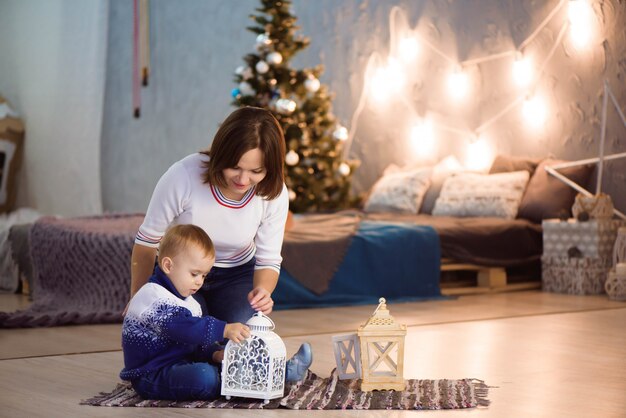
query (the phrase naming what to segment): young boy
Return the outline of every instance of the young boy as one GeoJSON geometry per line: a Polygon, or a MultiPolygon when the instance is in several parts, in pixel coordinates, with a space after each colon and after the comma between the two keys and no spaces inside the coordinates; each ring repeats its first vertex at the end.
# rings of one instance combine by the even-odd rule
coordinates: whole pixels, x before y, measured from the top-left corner
{"type": "MultiPolygon", "coordinates": [[[[194,225],[177,225],[170,228],[162,238],[159,248],[158,263],[152,276],[130,301],[122,328],[122,344],[125,366],[119,376],[124,380],[130,380],[137,393],[144,399],[203,400],[219,397],[221,384],[219,367],[214,364],[222,361],[224,348],[218,344],[225,338],[239,343],[250,336],[249,327],[240,323],[229,324],[210,316],[201,317],[201,306],[192,296],[202,285],[205,277],[215,262],[215,252],[212,242],[204,230],[194,225]]],[[[286,381],[301,381],[312,361],[310,346],[305,342],[294,357],[287,362],[286,381]]]]}

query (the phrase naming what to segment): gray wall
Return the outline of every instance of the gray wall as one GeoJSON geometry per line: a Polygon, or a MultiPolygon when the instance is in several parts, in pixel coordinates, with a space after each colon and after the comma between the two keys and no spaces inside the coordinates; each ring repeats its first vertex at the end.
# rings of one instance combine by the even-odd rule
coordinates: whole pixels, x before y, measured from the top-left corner
{"type": "MultiPolygon", "coordinates": [[[[234,109],[229,105],[233,71],[254,48],[254,35],[245,30],[258,0],[217,1],[201,0],[170,1],[154,0],[150,2],[152,70],[149,87],[142,89],[142,117],[134,120],[131,109],[131,1],[0,0],[0,91],[24,117],[27,129],[25,157],[18,190],[18,203],[52,214],[75,215],[109,211],[144,211],[158,178],[171,163],[193,151],[208,147],[220,121],[234,109]]],[[[510,61],[503,60],[473,69],[475,92],[465,107],[449,106],[441,87],[449,65],[427,49],[415,66],[412,85],[386,108],[366,106],[353,127],[351,121],[363,89],[365,68],[371,53],[388,54],[390,46],[389,13],[394,5],[406,11],[408,24],[447,54],[462,61],[519,46],[559,1],[456,0],[452,1],[295,0],[294,9],[303,34],[311,37],[311,46],[294,59],[294,67],[308,67],[323,63],[327,69],[321,80],[335,93],[334,111],[341,122],[356,133],[350,155],[363,161],[354,181],[356,191],[367,190],[389,163],[411,163],[407,149],[408,130],[415,115],[431,112],[448,124],[471,130],[506,105],[515,94],[508,81],[510,61]]],[[[593,48],[581,54],[571,50],[567,41],[559,45],[538,86],[548,94],[550,118],[540,131],[530,132],[516,109],[501,119],[488,132],[491,143],[499,152],[540,157],[551,154],[564,160],[597,156],[603,79],[608,78],[622,108],[626,111],[626,5],[620,0],[592,1],[600,26],[593,48]]],[[[617,207],[626,212],[626,159],[606,164],[604,191],[611,193],[617,207]]],[[[625,152],[626,131],[612,107],[608,115],[607,153],[625,152]]],[[[528,48],[542,57],[549,51],[566,13],[565,7],[528,48]]],[[[462,159],[467,140],[451,133],[438,135],[439,158],[452,152],[462,159]]]]}
{"type": "MultiPolygon", "coordinates": [[[[446,105],[440,89],[448,64],[426,49],[415,69],[417,75],[406,93],[413,110],[398,100],[384,108],[366,107],[354,126],[350,127],[350,120],[357,106],[364,82],[364,72],[369,56],[376,51],[385,56],[390,49],[389,12],[395,4],[407,13],[408,23],[449,55],[465,60],[513,48],[525,40],[558,2],[483,0],[461,1],[294,1],[294,9],[303,34],[311,37],[311,46],[295,59],[293,65],[299,67],[323,64],[327,67],[322,80],[335,92],[334,111],[343,124],[356,131],[350,155],[363,161],[355,180],[355,190],[361,191],[370,187],[388,163],[408,163],[406,140],[412,114],[433,111],[449,125],[472,129],[501,109],[517,94],[510,86],[510,60],[501,60],[473,69],[475,89],[472,99],[462,108],[446,105]]],[[[151,5],[153,75],[150,86],[142,91],[142,117],[138,120],[131,119],[130,50],[131,11],[129,2],[111,3],[106,98],[102,146],[104,207],[114,211],[144,211],[158,177],[170,164],[188,153],[208,146],[220,120],[232,110],[229,104],[233,70],[242,63],[242,57],[253,50],[254,35],[244,29],[257,2],[252,0],[232,2],[196,1],[174,2],[154,0],[151,5]]],[[[540,157],[551,155],[564,159],[578,159],[597,156],[603,78],[608,78],[623,109],[626,102],[626,87],[623,81],[626,74],[626,18],[624,2],[610,0],[593,4],[603,26],[590,50],[582,53],[572,51],[566,38],[557,49],[539,83],[539,88],[548,93],[550,115],[545,129],[529,131],[518,109],[510,112],[488,130],[490,141],[497,152],[540,157]]],[[[618,207],[626,211],[624,192],[626,159],[606,165],[604,190],[611,193],[618,207]]],[[[547,54],[566,15],[564,7],[548,26],[527,49],[541,57],[547,54]]],[[[626,128],[622,126],[616,112],[610,109],[606,153],[625,151],[626,128]]],[[[439,134],[439,158],[454,152],[461,160],[467,140],[455,134],[439,134]]]]}
{"type": "Polygon", "coordinates": [[[17,205],[33,207],[42,213],[71,216],[101,213],[103,209],[101,195],[100,144],[104,97],[104,81],[108,3],[104,0],[1,0],[0,5],[0,92],[20,115],[25,124],[24,159],[18,180],[17,205]]]}

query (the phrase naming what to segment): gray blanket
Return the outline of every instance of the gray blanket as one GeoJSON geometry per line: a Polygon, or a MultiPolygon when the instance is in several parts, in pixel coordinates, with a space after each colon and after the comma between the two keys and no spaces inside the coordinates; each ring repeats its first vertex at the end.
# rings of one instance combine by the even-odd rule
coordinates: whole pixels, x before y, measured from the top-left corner
{"type": "Polygon", "coordinates": [[[0,312],[0,328],[44,326],[75,324],[121,322],[121,314],[129,298],[130,260],[134,236],[143,219],[143,215],[108,215],[104,216],[64,219],[45,217],[34,223],[30,232],[30,251],[34,268],[37,273],[33,276],[32,289],[33,304],[25,310],[11,313],[0,312]]]}

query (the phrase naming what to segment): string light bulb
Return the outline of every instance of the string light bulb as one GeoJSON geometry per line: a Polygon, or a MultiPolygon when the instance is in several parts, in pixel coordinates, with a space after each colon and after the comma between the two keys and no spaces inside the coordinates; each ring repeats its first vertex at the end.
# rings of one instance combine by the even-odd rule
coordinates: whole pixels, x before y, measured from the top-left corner
{"type": "Polygon", "coordinates": [[[435,158],[435,145],[433,125],[431,119],[423,119],[411,128],[410,139],[411,148],[418,158],[426,159],[435,158]]]}
{"type": "Polygon", "coordinates": [[[525,87],[529,85],[533,78],[532,73],[532,69],[531,62],[529,58],[524,56],[521,52],[517,52],[515,60],[513,64],[513,77],[517,85],[521,87],[525,87]]]}
{"type": "Polygon", "coordinates": [[[523,104],[523,113],[525,118],[529,123],[532,127],[537,128],[541,127],[545,123],[547,116],[547,112],[546,105],[543,99],[536,95],[529,95],[525,100],[523,104]]]}
{"type": "Polygon", "coordinates": [[[448,81],[448,89],[450,94],[454,99],[459,100],[463,99],[467,95],[469,88],[469,82],[467,74],[466,74],[459,65],[449,76],[448,81]]]}
{"type": "Polygon", "coordinates": [[[377,68],[371,80],[371,94],[374,99],[379,102],[385,102],[392,96],[400,93],[405,81],[404,73],[398,62],[393,58],[388,58],[386,66],[377,68]]]}
{"type": "Polygon", "coordinates": [[[592,17],[593,11],[589,3],[585,0],[570,0],[568,4],[568,17],[570,24],[570,34],[573,45],[577,48],[581,49],[587,46],[590,42],[592,35],[592,17]]]}
{"type": "Polygon", "coordinates": [[[419,44],[416,38],[412,36],[408,36],[400,39],[398,46],[398,54],[401,60],[407,63],[409,63],[415,60],[419,53],[419,44]]]}
{"type": "Polygon", "coordinates": [[[493,151],[485,139],[484,135],[474,134],[470,139],[466,151],[465,165],[467,169],[478,171],[486,171],[489,167],[493,158],[493,151]]]}

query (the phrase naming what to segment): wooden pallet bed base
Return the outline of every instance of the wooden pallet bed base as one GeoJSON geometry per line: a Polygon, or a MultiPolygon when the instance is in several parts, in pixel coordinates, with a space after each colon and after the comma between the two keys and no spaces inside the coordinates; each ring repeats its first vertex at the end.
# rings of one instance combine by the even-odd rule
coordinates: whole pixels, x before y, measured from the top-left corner
{"type": "Polygon", "coordinates": [[[476,286],[459,286],[453,282],[450,287],[442,286],[441,290],[442,294],[448,296],[468,294],[479,294],[511,291],[533,289],[541,288],[541,282],[512,283],[512,284],[507,283],[507,274],[505,268],[484,266],[467,263],[461,263],[451,259],[442,258],[440,270],[443,272],[448,271],[477,271],[477,282],[476,286]]]}

